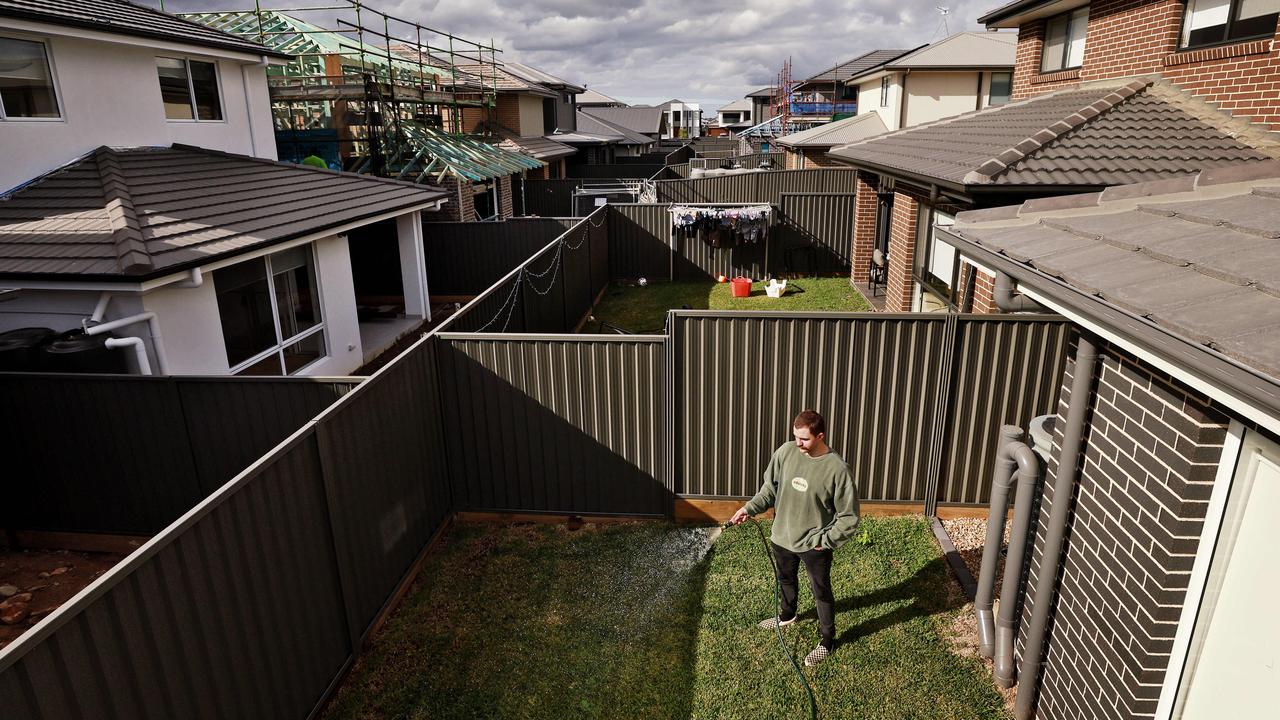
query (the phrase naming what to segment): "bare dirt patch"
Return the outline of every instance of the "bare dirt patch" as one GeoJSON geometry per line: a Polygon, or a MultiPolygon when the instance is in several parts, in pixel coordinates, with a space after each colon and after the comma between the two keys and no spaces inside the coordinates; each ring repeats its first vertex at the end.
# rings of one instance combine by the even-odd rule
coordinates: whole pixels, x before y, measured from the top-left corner
{"type": "Polygon", "coordinates": [[[78,552],[62,550],[18,550],[0,547],[0,649],[6,646],[125,557],[119,554],[78,552]]]}

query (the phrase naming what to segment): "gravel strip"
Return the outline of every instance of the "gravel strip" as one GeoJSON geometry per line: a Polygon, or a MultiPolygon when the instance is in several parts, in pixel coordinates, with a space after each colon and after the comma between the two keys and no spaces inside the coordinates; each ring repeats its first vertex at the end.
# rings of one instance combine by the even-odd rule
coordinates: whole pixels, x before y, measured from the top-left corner
{"type": "MultiPolygon", "coordinates": [[[[982,556],[986,536],[987,523],[985,519],[969,518],[958,518],[941,521],[966,566],[977,580],[979,576],[982,556]]],[[[994,597],[998,599],[1002,585],[1003,563],[998,566],[994,597]]],[[[1010,523],[1005,523],[1004,542],[1001,549],[1002,555],[1007,549],[1009,535],[1010,523]]]]}

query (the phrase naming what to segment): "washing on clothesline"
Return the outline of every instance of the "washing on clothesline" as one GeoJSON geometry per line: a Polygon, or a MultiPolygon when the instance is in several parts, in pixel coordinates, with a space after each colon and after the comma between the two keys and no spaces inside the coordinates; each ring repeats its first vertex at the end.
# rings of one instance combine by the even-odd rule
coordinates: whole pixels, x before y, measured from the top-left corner
{"type": "Polygon", "coordinates": [[[733,247],[740,243],[753,244],[766,238],[773,211],[772,205],[714,207],[672,205],[668,209],[672,217],[673,226],[687,234],[700,236],[704,242],[714,248],[724,248],[733,247]]]}

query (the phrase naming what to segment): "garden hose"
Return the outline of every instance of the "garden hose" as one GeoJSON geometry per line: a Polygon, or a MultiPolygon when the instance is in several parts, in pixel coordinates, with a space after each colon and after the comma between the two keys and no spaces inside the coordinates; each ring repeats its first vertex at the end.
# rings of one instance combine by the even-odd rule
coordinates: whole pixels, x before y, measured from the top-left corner
{"type": "MultiPolygon", "coordinates": [[[[815,695],[802,669],[784,639],[780,622],[781,585],[779,572],[774,555],[760,523],[752,517],[747,517],[757,530],[765,552],[769,559],[774,572],[775,584],[775,630],[782,652],[786,655],[807,693],[810,707],[810,714],[811,720],[817,720],[818,716],[815,695]]],[[[726,522],[726,527],[730,526],[726,522]]]]}

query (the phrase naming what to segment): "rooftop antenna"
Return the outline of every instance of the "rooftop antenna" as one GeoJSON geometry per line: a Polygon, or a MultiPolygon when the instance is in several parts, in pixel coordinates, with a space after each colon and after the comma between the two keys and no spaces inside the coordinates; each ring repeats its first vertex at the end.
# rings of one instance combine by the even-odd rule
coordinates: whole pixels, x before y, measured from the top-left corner
{"type": "Polygon", "coordinates": [[[934,6],[940,16],[940,22],[938,26],[935,30],[934,36],[936,39],[939,29],[943,30],[945,37],[949,36],[949,27],[947,17],[949,15],[950,9],[944,6],[934,6]]]}

